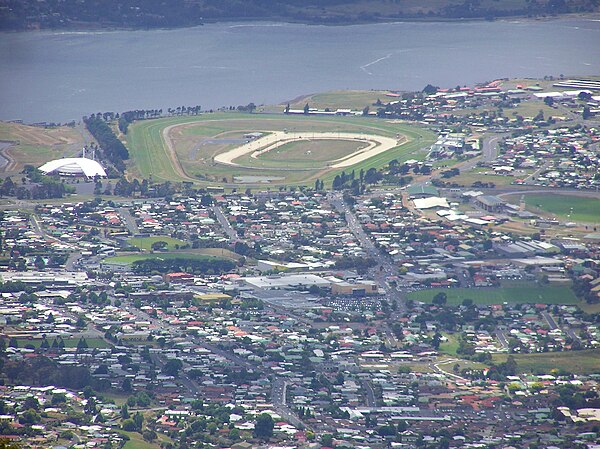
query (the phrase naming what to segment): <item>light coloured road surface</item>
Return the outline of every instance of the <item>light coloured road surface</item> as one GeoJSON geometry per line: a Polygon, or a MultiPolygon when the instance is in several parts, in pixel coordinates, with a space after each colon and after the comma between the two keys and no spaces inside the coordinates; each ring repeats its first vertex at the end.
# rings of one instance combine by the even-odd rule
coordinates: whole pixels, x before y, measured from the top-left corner
{"type": "Polygon", "coordinates": [[[499,341],[504,348],[507,349],[509,348],[508,340],[507,340],[505,332],[500,330],[496,330],[496,335],[499,341]]]}
{"type": "Polygon", "coordinates": [[[482,147],[482,153],[481,157],[477,157],[473,158],[462,164],[461,164],[460,168],[461,172],[466,172],[472,169],[480,162],[490,162],[496,159],[498,155],[499,151],[498,145],[502,139],[509,134],[501,133],[499,134],[494,134],[488,135],[483,138],[482,147]]]}
{"type": "Polygon", "coordinates": [[[559,327],[554,319],[548,312],[544,311],[542,311],[541,314],[545,319],[549,326],[552,330],[558,329],[559,327]]]}
{"type": "Polygon", "coordinates": [[[288,133],[280,131],[272,131],[267,136],[254,140],[214,157],[214,161],[225,165],[236,166],[240,166],[234,160],[249,153],[253,157],[257,157],[280,146],[293,141],[316,140],[351,140],[369,143],[367,147],[359,150],[345,157],[332,162],[330,168],[341,168],[351,166],[398,146],[399,142],[395,139],[383,136],[352,133],[324,132],[325,133],[303,132],[288,133]]]}
{"type": "Polygon", "coordinates": [[[132,236],[138,235],[139,230],[134,217],[131,214],[128,208],[122,207],[117,209],[118,212],[123,219],[125,224],[132,236]]]}
{"type": "Polygon", "coordinates": [[[241,240],[236,232],[219,206],[214,205],[216,206],[212,206],[212,209],[219,223],[226,234],[232,242],[240,241],[241,240]]]}

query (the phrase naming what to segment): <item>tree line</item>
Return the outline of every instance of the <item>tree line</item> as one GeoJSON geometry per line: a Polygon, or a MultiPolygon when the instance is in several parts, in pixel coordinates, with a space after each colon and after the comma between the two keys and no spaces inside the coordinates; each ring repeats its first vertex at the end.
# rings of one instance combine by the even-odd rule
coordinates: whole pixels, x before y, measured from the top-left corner
{"type": "Polygon", "coordinates": [[[63,198],[66,194],[74,193],[74,187],[65,184],[57,177],[45,175],[38,169],[30,165],[26,165],[22,173],[24,176],[19,184],[8,177],[0,182],[0,196],[16,197],[18,199],[38,199],[63,198]]]}
{"type": "MultiPolygon", "coordinates": [[[[163,108],[159,109],[138,109],[130,111],[126,111],[120,114],[113,114],[112,120],[117,119],[119,129],[123,134],[127,133],[129,124],[136,120],[140,120],[156,118],[163,116],[163,108]]],[[[178,106],[175,108],[167,108],[167,116],[195,115],[199,115],[202,111],[202,108],[199,104],[195,106],[178,106]]],[[[108,121],[105,117],[104,121],[108,121]]]]}
{"type": "Polygon", "coordinates": [[[232,260],[213,258],[192,259],[190,258],[179,257],[170,259],[147,259],[135,261],[132,265],[133,273],[140,274],[165,273],[172,272],[186,272],[194,274],[202,274],[215,275],[230,271],[235,268],[235,264],[232,260]]]}
{"type": "Polygon", "coordinates": [[[93,114],[89,117],[84,117],[83,120],[88,130],[96,140],[100,146],[103,157],[112,163],[116,170],[122,173],[125,171],[125,162],[129,157],[129,152],[122,142],[117,138],[110,127],[101,114],[93,114]]]}

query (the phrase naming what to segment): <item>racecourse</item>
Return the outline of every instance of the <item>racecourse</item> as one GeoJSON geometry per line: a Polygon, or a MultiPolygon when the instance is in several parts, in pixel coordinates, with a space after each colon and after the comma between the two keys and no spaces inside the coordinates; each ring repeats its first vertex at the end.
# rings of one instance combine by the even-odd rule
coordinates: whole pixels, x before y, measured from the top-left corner
{"type": "Polygon", "coordinates": [[[318,178],[328,183],[342,170],[380,168],[393,159],[400,162],[410,159],[422,159],[426,153],[422,150],[435,141],[435,135],[422,127],[392,121],[359,117],[302,117],[268,114],[213,113],[193,117],[181,116],[139,121],[132,124],[126,138],[131,157],[128,167],[128,176],[175,182],[187,181],[211,185],[232,186],[242,184],[310,185],[318,178]],[[256,132],[264,134],[258,139],[246,143],[245,135],[256,132]],[[239,181],[251,176],[255,181],[239,181]]]}
{"type": "Polygon", "coordinates": [[[334,169],[348,167],[362,162],[372,157],[396,147],[400,144],[396,139],[377,135],[371,135],[342,132],[304,132],[288,133],[280,131],[271,131],[268,135],[252,141],[221,154],[214,157],[215,162],[226,165],[235,166],[241,165],[233,161],[247,154],[251,154],[250,158],[257,158],[261,155],[292,142],[315,140],[344,140],[357,141],[367,143],[366,147],[344,157],[329,162],[329,167],[334,169]]]}

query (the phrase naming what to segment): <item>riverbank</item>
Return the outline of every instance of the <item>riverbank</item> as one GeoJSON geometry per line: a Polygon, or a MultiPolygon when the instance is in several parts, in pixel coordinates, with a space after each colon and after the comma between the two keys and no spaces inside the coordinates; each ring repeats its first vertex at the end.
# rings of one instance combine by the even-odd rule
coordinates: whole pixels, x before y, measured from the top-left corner
{"type": "MultiPolygon", "coordinates": [[[[116,18],[101,9],[87,16],[94,17],[93,21],[82,20],[77,17],[70,16],[68,12],[54,11],[15,17],[11,17],[9,12],[5,17],[0,17],[0,32],[15,31],[33,31],[40,30],[73,32],[175,29],[187,28],[218,23],[240,23],[251,24],[265,22],[328,26],[341,26],[404,22],[447,22],[451,23],[462,22],[508,20],[540,20],[573,19],[600,19],[600,6],[589,5],[586,10],[574,12],[560,12],[549,5],[545,7],[537,6],[535,10],[529,10],[526,1],[521,5],[516,3],[509,9],[502,9],[502,5],[495,4],[482,6],[478,9],[461,9],[465,5],[454,5],[449,2],[425,2],[416,9],[400,5],[384,5],[378,0],[368,0],[359,6],[353,0],[349,0],[340,5],[319,8],[299,7],[294,9],[291,5],[285,5],[279,8],[284,13],[276,13],[277,8],[259,11],[253,15],[245,8],[245,14],[240,15],[239,9],[235,9],[226,14],[212,16],[208,14],[199,15],[198,11],[187,13],[179,11],[175,12],[170,11],[153,12],[149,9],[129,18],[127,15],[116,18]]],[[[91,9],[84,1],[80,7],[91,9]]]]}

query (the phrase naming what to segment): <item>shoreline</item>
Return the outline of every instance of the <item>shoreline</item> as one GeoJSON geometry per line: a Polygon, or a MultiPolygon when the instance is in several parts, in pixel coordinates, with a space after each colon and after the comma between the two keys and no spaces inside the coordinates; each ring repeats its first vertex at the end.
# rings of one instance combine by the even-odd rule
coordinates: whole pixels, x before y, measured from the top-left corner
{"type": "Polygon", "coordinates": [[[281,24],[315,26],[332,27],[344,27],[365,25],[415,23],[444,23],[503,22],[519,20],[526,22],[547,22],[563,20],[581,20],[600,21],[600,12],[591,12],[587,13],[572,13],[556,15],[526,16],[520,15],[489,18],[482,17],[466,18],[420,17],[393,18],[377,20],[318,21],[296,20],[282,17],[262,18],[240,18],[232,17],[225,20],[209,19],[197,24],[190,24],[166,27],[160,26],[153,27],[104,25],[90,22],[80,22],[63,27],[35,27],[15,29],[0,29],[0,33],[58,32],[106,32],[129,31],[167,31],[188,29],[217,24],[245,24],[249,25],[272,24],[281,24]]]}

